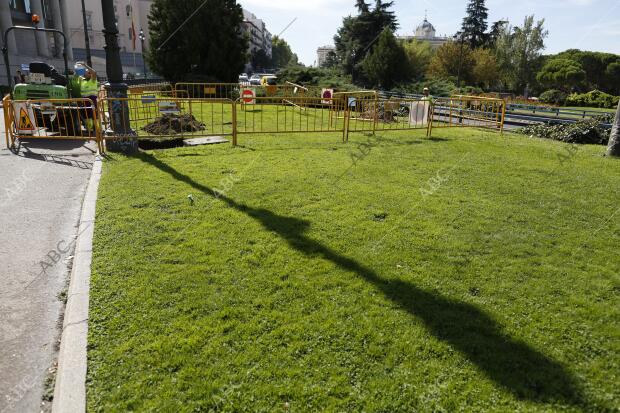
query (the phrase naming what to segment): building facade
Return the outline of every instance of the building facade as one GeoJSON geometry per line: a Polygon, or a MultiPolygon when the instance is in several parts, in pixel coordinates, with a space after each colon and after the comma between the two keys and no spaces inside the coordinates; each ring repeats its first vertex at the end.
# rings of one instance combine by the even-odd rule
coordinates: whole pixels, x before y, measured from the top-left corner
{"type": "MultiPolygon", "coordinates": [[[[118,39],[124,73],[138,75],[143,75],[144,69],[143,52],[148,49],[150,38],[148,28],[148,16],[153,0],[114,0],[114,6],[119,34],[118,39]],[[142,29],[145,38],[143,51],[139,35],[142,29]]],[[[105,41],[103,33],[103,18],[101,6],[101,0],[85,0],[85,8],[88,32],[93,66],[100,76],[105,76],[105,41]]],[[[65,0],[70,4],[68,14],[70,25],[70,35],[75,60],[86,60],[85,34],[82,13],[81,0],[65,0]]]]}
{"type": "Polygon", "coordinates": [[[425,17],[424,21],[418,25],[415,31],[414,35],[410,36],[407,35],[403,36],[399,36],[398,38],[405,41],[415,40],[425,42],[430,44],[433,49],[435,49],[448,42],[450,38],[446,36],[437,36],[436,31],[433,25],[429,22],[427,18],[425,17]]]}
{"type": "MultiPolygon", "coordinates": [[[[81,0],[0,0],[0,30],[4,31],[13,25],[32,26],[31,18],[34,13],[41,17],[40,27],[52,28],[62,31],[69,41],[68,58],[71,67],[75,61],[86,60],[85,35],[83,23],[81,0]]],[[[145,35],[145,49],[147,49],[149,40],[147,17],[151,6],[152,0],[114,0],[119,32],[119,45],[121,49],[121,58],[125,73],[143,73],[142,45],[139,38],[134,40],[132,22],[137,37],[142,27],[145,35]]],[[[62,56],[63,48],[62,36],[46,33],[37,33],[22,31],[13,31],[6,40],[10,58],[12,75],[23,66],[35,61],[45,61],[62,70],[63,64],[62,56]]],[[[93,66],[100,76],[105,76],[105,57],[101,0],[84,0],[93,66]]],[[[0,84],[8,84],[4,70],[0,70],[0,84]]]]}
{"type": "Polygon", "coordinates": [[[317,51],[317,59],[316,63],[318,67],[324,67],[328,60],[328,56],[333,52],[334,54],[336,50],[335,46],[327,45],[328,46],[323,46],[318,48],[317,51]]]}
{"type": "MultiPolygon", "coordinates": [[[[249,41],[248,50],[248,55],[259,50],[263,50],[270,59],[272,56],[272,34],[267,30],[266,25],[263,20],[258,18],[257,16],[245,9],[243,9],[243,15],[242,32],[247,36],[249,41]]],[[[253,68],[248,64],[245,69],[248,71],[253,68]]]]}

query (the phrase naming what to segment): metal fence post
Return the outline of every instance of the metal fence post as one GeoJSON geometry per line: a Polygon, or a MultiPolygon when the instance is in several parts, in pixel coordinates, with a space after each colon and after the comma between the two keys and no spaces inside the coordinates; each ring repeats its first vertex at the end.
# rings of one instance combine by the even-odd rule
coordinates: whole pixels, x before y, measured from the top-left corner
{"type": "Polygon", "coordinates": [[[236,101],[232,101],[232,145],[237,147],[237,105],[236,101]]]}

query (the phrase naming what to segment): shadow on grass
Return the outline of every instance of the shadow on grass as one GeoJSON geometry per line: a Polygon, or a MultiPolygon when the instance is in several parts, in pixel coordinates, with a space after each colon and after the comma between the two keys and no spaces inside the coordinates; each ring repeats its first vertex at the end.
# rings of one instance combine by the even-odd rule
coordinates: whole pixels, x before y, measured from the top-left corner
{"type": "Polygon", "coordinates": [[[556,402],[591,408],[576,381],[562,365],[521,341],[510,337],[492,317],[473,305],[444,297],[434,292],[423,290],[411,283],[400,280],[386,280],[373,270],[353,260],[304,235],[311,223],[305,220],[278,215],[271,211],[241,204],[222,194],[215,195],[213,189],[199,183],[149,154],[140,154],[142,160],[208,196],[216,197],[224,203],[256,220],[267,230],[275,232],[293,248],[311,258],[324,258],[343,269],[356,274],[371,283],[387,297],[412,315],[420,319],[434,337],[449,344],[473,363],[492,381],[508,390],[518,399],[549,403],[556,402]]]}

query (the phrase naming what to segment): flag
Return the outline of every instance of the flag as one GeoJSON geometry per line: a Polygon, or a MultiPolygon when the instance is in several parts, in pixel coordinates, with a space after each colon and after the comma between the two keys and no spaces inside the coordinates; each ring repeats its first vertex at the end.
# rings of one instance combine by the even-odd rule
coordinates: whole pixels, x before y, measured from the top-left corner
{"type": "Polygon", "coordinates": [[[132,16],[132,25],[131,29],[132,33],[133,49],[135,52],[136,48],[136,35],[135,24],[132,16]]]}
{"type": "Polygon", "coordinates": [[[130,8],[131,16],[131,28],[132,40],[133,50],[136,51],[136,33],[134,17],[133,8],[133,2],[130,0],[129,4],[130,8]]]}

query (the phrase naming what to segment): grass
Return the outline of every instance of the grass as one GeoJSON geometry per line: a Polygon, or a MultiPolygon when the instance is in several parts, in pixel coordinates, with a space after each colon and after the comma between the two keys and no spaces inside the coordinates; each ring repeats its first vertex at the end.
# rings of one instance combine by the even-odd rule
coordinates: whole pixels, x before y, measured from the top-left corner
{"type": "Polygon", "coordinates": [[[616,112],[616,109],[601,108],[593,107],[574,107],[566,106],[568,107],[563,107],[560,109],[566,109],[580,111],[593,111],[597,112],[614,113],[616,112]]]}
{"type": "Polygon", "coordinates": [[[602,411],[619,407],[619,308],[618,212],[620,161],[603,157],[599,146],[580,146],[578,151],[558,142],[466,129],[440,129],[430,141],[422,131],[394,132],[373,138],[354,133],[349,144],[339,143],[339,134],[293,135],[242,135],[238,149],[226,145],[147,152],[134,157],[113,156],[105,163],[98,204],[90,306],[87,403],[89,411],[267,411],[385,411],[602,411]]]}

